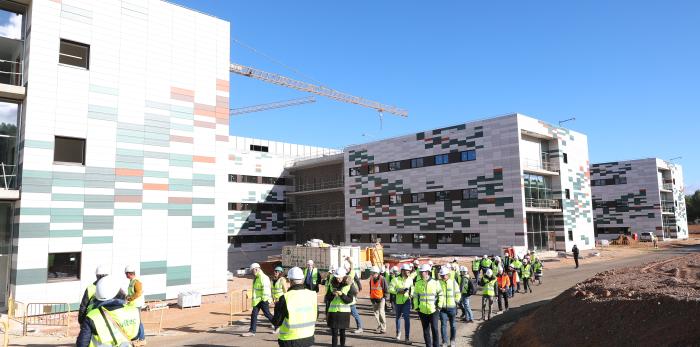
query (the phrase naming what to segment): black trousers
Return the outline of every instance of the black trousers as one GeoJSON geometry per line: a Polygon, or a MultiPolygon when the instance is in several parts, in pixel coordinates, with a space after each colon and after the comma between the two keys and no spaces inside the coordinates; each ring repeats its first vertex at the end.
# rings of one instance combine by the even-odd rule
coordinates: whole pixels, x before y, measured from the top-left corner
{"type": "Polygon", "coordinates": [[[426,347],[440,347],[439,330],[439,312],[437,311],[432,314],[427,314],[419,313],[420,318],[422,326],[424,339],[426,347]]]}
{"type": "Polygon", "coordinates": [[[332,347],[337,347],[338,345],[338,337],[340,341],[340,346],[343,347],[345,346],[346,336],[346,329],[331,329],[332,335],[332,347]]]}
{"type": "Polygon", "coordinates": [[[574,256],[574,259],[576,268],[580,267],[579,266],[579,261],[578,256],[574,256]]]}
{"type": "Polygon", "coordinates": [[[508,294],[507,290],[502,292],[500,291],[497,292],[498,300],[497,299],[499,312],[503,310],[502,305],[502,300],[504,301],[505,309],[507,310],[509,306],[508,303],[508,294]]]}
{"type": "Polygon", "coordinates": [[[523,278],[524,290],[525,293],[529,292],[528,291],[532,292],[532,286],[530,282],[531,280],[531,278],[523,278]]]}

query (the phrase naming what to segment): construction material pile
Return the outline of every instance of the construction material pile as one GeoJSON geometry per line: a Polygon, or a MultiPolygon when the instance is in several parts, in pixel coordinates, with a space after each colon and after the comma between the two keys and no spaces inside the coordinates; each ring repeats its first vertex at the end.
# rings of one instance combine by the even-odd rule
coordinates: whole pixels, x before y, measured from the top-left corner
{"type": "Polygon", "coordinates": [[[571,288],[519,321],[505,332],[500,342],[500,346],[571,346],[575,345],[594,346],[700,346],[700,268],[700,253],[688,255],[652,263],[643,266],[605,271],[571,288]]]}

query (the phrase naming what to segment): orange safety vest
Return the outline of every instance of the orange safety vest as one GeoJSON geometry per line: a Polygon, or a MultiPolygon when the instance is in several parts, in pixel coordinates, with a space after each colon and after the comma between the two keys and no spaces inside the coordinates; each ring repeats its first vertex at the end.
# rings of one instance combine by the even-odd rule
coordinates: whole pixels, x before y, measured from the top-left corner
{"type": "Polygon", "coordinates": [[[370,278],[370,298],[373,299],[380,299],[384,297],[384,294],[383,289],[381,285],[381,277],[377,277],[376,283],[373,278],[370,278]]]}
{"type": "Polygon", "coordinates": [[[509,277],[505,274],[502,275],[497,277],[498,287],[501,288],[505,288],[509,287],[510,283],[510,281],[509,277]]]}

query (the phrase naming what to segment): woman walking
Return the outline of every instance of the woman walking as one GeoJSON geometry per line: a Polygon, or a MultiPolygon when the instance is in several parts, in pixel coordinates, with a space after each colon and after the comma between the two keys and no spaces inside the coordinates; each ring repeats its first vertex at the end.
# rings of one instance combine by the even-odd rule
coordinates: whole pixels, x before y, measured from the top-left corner
{"type": "Polygon", "coordinates": [[[350,306],[354,304],[358,291],[352,278],[348,278],[345,268],[340,266],[330,284],[331,288],[327,293],[327,299],[329,303],[327,325],[331,329],[332,341],[332,347],[345,346],[346,336],[346,329],[350,327],[351,308],[350,306]]]}

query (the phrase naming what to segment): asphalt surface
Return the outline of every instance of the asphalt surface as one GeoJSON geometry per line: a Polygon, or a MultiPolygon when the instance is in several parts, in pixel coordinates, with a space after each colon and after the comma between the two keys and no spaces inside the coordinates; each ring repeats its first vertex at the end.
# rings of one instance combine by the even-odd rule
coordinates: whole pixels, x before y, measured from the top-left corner
{"type": "MultiPolygon", "coordinates": [[[[543,284],[534,286],[532,294],[517,294],[510,302],[510,308],[523,308],[496,315],[487,325],[478,320],[470,324],[457,322],[457,346],[484,346],[493,345],[494,339],[488,340],[501,325],[516,320],[525,308],[538,305],[551,299],[573,285],[590,277],[599,272],[618,267],[632,266],[681,254],[700,251],[700,244],[681,248],[652,250],[642,255],[588,264],[584,260],[580,268],[564,267],[548,270],[545,265],[543,284]],[[475,331],[483,325],[476,336],[475,331]]],[[[260,314],[256,337],[243,337],[239,335],[248,331],[249,321],[241,321],[232,326],[203,333],[152,337],[148,338],[148,346],[183,346],[196,347],[211,346],[215,347],[232,346],[256,347],[277,346],[277,338],[266,319],[260,314]]],[[[387,334],[379,334],[375,332],[377,325],[371,310],[369,299],[359,298],[358,306],[364,325],[364,334],[355,334],[348,330],[346,346],[385,346],[396,345],[395,334],[395,319],[393,314],[387,314],[387,334]]],[[[316,326],[315,346],[331,346],[330,332],[322,320],[316,326]]],[[[413,346],[424,346],[420,321],[414,313],[411,322],[411,340],[413,346]]],[[[471,296],[471,304],[475,319],[481,318],[481,295],[471,296]]],[[[55,346],[58,344],[25,344],[21,343],[17,346],[55,346]]],[[[494,303],[493,312],[497,312],[497,304],[494,303]]],[[[350,326],[355,327],[353,319],[350,326]]]]}

